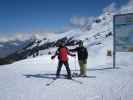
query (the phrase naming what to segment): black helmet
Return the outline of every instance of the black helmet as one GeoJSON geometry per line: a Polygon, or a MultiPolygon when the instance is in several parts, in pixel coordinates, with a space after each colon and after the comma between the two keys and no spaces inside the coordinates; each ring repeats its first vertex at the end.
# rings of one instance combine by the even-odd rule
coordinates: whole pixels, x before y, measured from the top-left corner
{"type": "Polygon", "coordinates": [[[65,42],[63,41],[59,41],[59,46],[65,46],[65,42]]]}

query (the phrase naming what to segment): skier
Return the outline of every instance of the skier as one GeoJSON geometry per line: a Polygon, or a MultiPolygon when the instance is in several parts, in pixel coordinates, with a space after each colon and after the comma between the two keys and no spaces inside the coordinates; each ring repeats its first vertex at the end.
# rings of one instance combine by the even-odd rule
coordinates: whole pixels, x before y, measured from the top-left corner
{"type": "Polygon", "coordinates": [[[63,41],[59,43],[59,47],[55,53],[51,58],[52,59],[54,59],[57,55],[58,57],[58,61],[59,59],[58,64],[58,65],[56,73],[56,78],[59,78],[61,69],[63,64],[65,65],[67,72],[67,79],[72,79],[70,67],[69,69],[68,56],[68,55],[73,56],[77,56],[75,54],[71,54],[68,49],[65,45],[65,44],[63,41]]]}
{"type": "Polygon", "coordinates": [[[87,63],[88,53],[87,49],[83,46],[83,41],[80,41],[79,43],[79,47],[73,48],[75,49],[73,49],[68,50],[72,52],[77,52],[78,54],[78,60],[80,68],[80,75],[78,76],[84,77],[88,76],[86,74],[86,69],[87,71],[86,67],[87,63]]]}

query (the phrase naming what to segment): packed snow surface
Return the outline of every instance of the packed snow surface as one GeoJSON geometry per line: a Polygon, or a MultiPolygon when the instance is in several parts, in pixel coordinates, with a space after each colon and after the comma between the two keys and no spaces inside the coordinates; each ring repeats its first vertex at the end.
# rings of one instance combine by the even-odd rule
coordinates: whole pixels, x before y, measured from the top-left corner
{"type": "MultiPolygon", "coordinates": [[[[91,63],[89,58],[88,61],[87,68],[88,68],[87,72],[88,78],[72,78],[75,80],[69,80],[62,78],[55,80],[51,85],[47,86],[46,84],[51,82],[53,77],[55,77],[55,74],[58,62],[57,59],[51,60],[49,55],[40,56],[36,58],[31,58],[9,65],[0,66],[0,100],[132,100],[133,98],[133,86],[132,88],[133,80],[132,81],[133,71],[132,64],[133,54],[131,53],[117,53],[118,58],[117,63],[116,69],[111,69],[109,68],[113,66],[112,65],[111,61],[106,60],[110,60],[109,56],[105,61],[101,63],[103,55],[102,57],[101,55],[101,59],[97,58],[95,58],[96,64],[91,63]],[[82,82],[82,84],[79,83],[82,82]]],[[[77,71],[79,74],[79,66],[77,60],[77,59],[69,57],[69,62],[72,73],[75,72],[75,66],[77,71]]],[[[63,67],[61,74],[66,74],[65,68],[63,67]]],[[[91,55],[88,56],[91,58],[91,55]]]]}

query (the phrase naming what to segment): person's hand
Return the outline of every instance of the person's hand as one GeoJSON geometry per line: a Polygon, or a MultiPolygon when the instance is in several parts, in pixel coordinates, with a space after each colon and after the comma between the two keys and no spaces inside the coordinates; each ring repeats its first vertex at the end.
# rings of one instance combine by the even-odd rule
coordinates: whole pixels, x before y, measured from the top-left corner
{"type": "Polygon", "coordinates": [[[55,57],[56,56],[51,56],[51,59],[54,59],[55,57]]]}
{"type": "Polygon", "coordinates": [[[73,54],[74,57],[76,57],[76,54],[73,54]]]}
{"type": "Polygon", "coordinates": [[[76,54],[72,54],[73,57],[76,57],[76,54]]]}

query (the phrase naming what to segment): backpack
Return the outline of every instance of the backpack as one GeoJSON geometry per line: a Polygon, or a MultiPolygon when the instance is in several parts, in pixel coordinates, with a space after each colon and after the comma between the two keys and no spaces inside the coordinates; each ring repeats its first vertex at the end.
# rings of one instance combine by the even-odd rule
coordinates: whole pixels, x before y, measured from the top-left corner
{"type": "Polygon", "coordinates": [[[68,55],[67,57],[68,53],[68,49],[65,47],[63,47],[59,49],[59,60],[64,62],[68,60],[68,55]]]}

